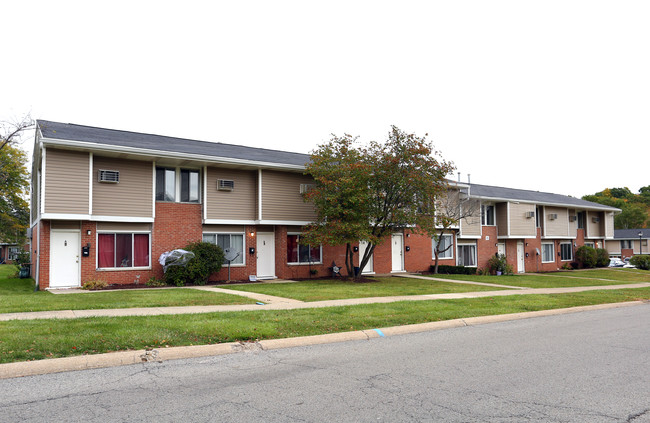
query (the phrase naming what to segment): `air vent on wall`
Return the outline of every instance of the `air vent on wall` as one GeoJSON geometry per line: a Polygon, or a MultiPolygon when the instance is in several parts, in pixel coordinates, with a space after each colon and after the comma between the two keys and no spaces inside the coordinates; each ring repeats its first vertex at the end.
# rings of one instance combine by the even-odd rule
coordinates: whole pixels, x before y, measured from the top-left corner
{"type": "Polygon", "coordinates": [[[571,222],[575,222],[577,220],[577,216],[575,215],[570,215],[569,217],[569,221],[571,222]]]}
{"type": "Polygon", "coordinates": [[[119,171],[111,170],[99,170],[99,182],[114,183],[119,183],[119,171]]]}
{"type": "Polygon", "coordinates": [[[233,191],[234,189],[234,181],[232,180],[227,180],[219,179],[217,182],[217,186],[218,190],[225,191],[233,191]]]}
{"type": "Polygon", "coordinates": [[[592,220],[593,223],[598,223],[600,222],[600,218],[598,217],[593,217],[592,220]]]}
{"type": "Polygon", "coordinates": [[[533,218],[535,216],[535,212],[531,211],[527,212],[525,214],[526,219],[527,218],[533,218]]]}
{"type": "Polygon", "coordinates": [[[552,214],[549,214],[549,219],[552,220],[556,220],[558,216],[558,215],[554,213],[550,213],[552,214]]]}

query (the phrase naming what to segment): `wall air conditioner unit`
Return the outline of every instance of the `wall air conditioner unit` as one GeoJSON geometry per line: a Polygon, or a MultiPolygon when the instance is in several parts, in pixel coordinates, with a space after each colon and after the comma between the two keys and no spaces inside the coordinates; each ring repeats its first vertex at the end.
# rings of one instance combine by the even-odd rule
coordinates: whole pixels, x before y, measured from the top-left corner
{"type": "Polygon", "coordinates": [[[99,170],[99,182],[112,183],[119,183],[119,171],[111,170],[99,170]]]}
{"type": "Polygon", "coordinates": [[[233,191],[234,189],[234,181],[232,180],[228,180],[218,179],[217,182],[217,186],[218,190],[223,191],[233,191]]]}
{"type": "Polygon", "coordinates": [[[569,217],[569,221],[571,222],[575,222],[577,220],[577,216],[575,215],[570,215],[569,217]]]}
{"type": "Polygon", "coordinates": [[[556,220],[558,217],[558,215],[554,213],[550,214],[549,215],[549,219],[552,220],[556,220]]]}
{"type": "Polygon", "coordinates": [[[314,188],[314,185],[312,184],[300,184],[300,194],[304,194],[308,192],[314,188]]]}
{"type": "Polygon", "coordinates": [[[535,216],[535,212],[533,211],[528,211],[530,212],[526,212],[525,215],[526,218],[533,218],[535,216]]]}
{"type": "Polygon", "coordinates": [[[600,222],[600,218],[598,217],[593,217],[592,220],[593,223],[598,223],[600,222]]]}

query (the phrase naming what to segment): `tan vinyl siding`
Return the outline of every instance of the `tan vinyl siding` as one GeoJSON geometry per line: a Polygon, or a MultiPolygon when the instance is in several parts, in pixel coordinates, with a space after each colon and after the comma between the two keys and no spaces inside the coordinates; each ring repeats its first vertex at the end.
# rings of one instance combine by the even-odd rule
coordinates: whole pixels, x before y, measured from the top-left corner
{"type": "Polygon", "coordinates": [[[92,214],[98,216],[153,217],[153,185],[154,181],[152,163],[150,162],[94,156],[93,165],[93,207],[92,214]],[[99,170],[112,170],[119,171],[119,183],[113,183],[99,182],[99,170]]]}
{"type": "Polygon", "coordinates": [[[151,224],[147,223],[106,222],[97,222],[97,231],[119,231],[142,232],[151,232],[151,224]]]}
{"type": "Polygon", "coordinates": [[[510,225],[510,237],[536,237],[536,222],[534,217],[530,218],[525,217],[527,212],[535,212],[535,205],[533,204],[522,203],[518,204],[514,203],[509,203],[510,213],[509,217],[510,225]]]}
{"type": "Polygon", "coordinates": [[[569,209],[568,214],[575,217],[575,219],[573,222],[569,221],[569,236],[571,236],[575,237],[577,233],[577,210],[573,209],[569,209]]]}
{"type": "Polygon", "coordinates": [[[80,214],[89,214],[89,153],[46,148],[45,200],[45,213],[80,214]]]}
{"type": "Polygon", "coordinates": [[[207,173],[207,219],[248,220],[257,220],[257,201],[258,200],[257,189],[258,171],[247,171],[224,168],[208,168],[207,173]],[[217,189],[218,179],[230,180],[234,181],[234,189],[231,191],[221,191],[217,189]]]}
{"type": "Polygon", "coordinates": [[[614,254],[618,255],[621,254],[621,245],[619,240],[610,240],[605,242],[605,247],[609,254],[614,254]]]}
{"type": "Polygon", "coordinates": [[[244,233],[246,228],[242,225],[208,225],[203,225],[202,230],[203,233],[244,233]]]}
{"type": "Polygon", "coordinates": [[[262,219],[267,220],[290,221],[313,221],[316,216],[313,205],[309,203],[305,203],[300,192],[300,184],[313,184],[313,179],[302,174],[264,170],[262,173],[262,219]]]}
{"type": "Polygon", "coordinates": [[[592,238],[600,238],[604,236],[604,222],[603,213],[601,212],[588,211],[586,224],[587,228],[587,237],[592,238]],[[598,218],[601,220],[598,222],[594,222],[593,219],[598,218]]]}
{"type": "Polygon", "coordinates": [[[498,236],[507,236],[508,227],[507,223],[508,219],[507,210],[507,203],[496,203],[495,207],[496,221],[498,233],[498,236]]]}
{"type": "Polygon", "coordinates": [[[568,215],[568,211],[566,208],[552,207],[544,207],[544,215],[545,235],[546,237],[559,236],[569,236],[568,231],[569,226],[568,215]],[[557,218],[553,220],[549,217],[554,214],[557,214],[557,218]]]}
{"type": "Polygon", "coordinates": [[[614,213],[612,212],[604,212],[605,226],[605,237],[608,238],[613,238],[614,236],[614,213]]]}
{"type": "Polygon", "coordinates": [[[472,199],[468,201],[463,203],[462,203],[461,207],[470,207],[475,211],[472,215],[465,218],[461,219],[460,230],[460,237],[472,237],[481,235],[481,221],[480,217],[481,213],[480,206],[480,201],[472,199]]]}

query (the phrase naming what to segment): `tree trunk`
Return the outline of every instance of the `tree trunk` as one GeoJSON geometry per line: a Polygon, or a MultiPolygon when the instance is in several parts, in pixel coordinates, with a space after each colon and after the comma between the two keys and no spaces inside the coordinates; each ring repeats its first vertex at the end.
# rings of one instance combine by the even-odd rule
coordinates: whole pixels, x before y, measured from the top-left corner
{"type": "Polygon", "coordinates": [[[371,243],[367,244],[369,245],[364,254],[362,258],[360,255],[359,262],[359,271],[357,275],[355,277],[355,281],[358,281],[361,277],[362,272],[365,267],[367,264],[374,251],[375,247],[375,245],[371,243]]]}
{"type": "Polygon", "coordinates": [[[346,261],[345,259],[346,269],[349,277],[355,278],[354,272],[353,251],[350,243],[346,243],[346,261]]]}

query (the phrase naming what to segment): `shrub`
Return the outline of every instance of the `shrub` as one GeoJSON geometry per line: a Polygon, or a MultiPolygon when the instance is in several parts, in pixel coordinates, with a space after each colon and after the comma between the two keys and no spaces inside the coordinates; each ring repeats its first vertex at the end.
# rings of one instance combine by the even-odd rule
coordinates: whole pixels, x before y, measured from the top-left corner
{"type": "Polygon", "coordinates": [[[94,279],[86,281],[82,284],[82,289],[87,290],[100,290],[105,289],[108,285],[106,281],[99,279],[94,279]]]}
{"type": "Polygon", "coordinates": [[[153,276],[146,282],[146,286],[151,287],[162,287],[167,285],[165,282],[165,281],[157,279],[155,276],[153,276]]]}
{"type": "Polygon", "coordinates": [[[596,266],[597,260],[597,254],[595,248],[588,246],[580,246],[576,251],[575,258],[579,268],[583,269],[586,268],[592,268],[596,266]]]}
{"type": "Polygon", "coordinates": [[[224,254],[222,249],[218,246],[212,243],[206,242],[197,242],[187,245],[184,249],[194,253],[196,256],[187,262],[186,266],[169,266],[165,274],[165,281],[169,284],[173,284],[177,286],[183,286],[187,283],[192,283],[196,285],[205,285],[210,275],[220,270],[224,261],[224,254]]]}
{"type": "Polygon", "coordinates": [[[572,265],[568,263],[564,263],[561,268],[563,270],[573,270],[573,269],[572,265]]]}
{"type": "Polygon", "coordinates": [[[639,269],[646,270],[650,270],[650,255],[635,255],[630,259],[630,263],[635,266],[639,269]]]}
{"type": "MultiPolygon", "coordinates": [[[[477,268],[471,267],[460,266],[438,265],[438,273],[443,274],[458,274],[475,275],[477,272],[477,268]]],[[[436,266],[432,265],[430,267],[430,271],[433,272],[436,266]]]]}
{"type": "Polygon", "coordinates": [[[15,264],[21,266],[25,264],[31,263],[31,260],[29,251],[27,251],[21,250],[17,255],[16,259],[12,262],[15,264]]]}
{"type": "Polygon", "coordinates": [[[597,250],[596,248],[596,267],[608,267],[610,260],[608,251],[602,248],[598,248],[597,250]]]}
{"type": "Polygon", "coordinates": [[[489,257],[491,258],[488,261],[488,268],[491,274],[497,274],[498,271],[504,274],[508,273],[507,270],[508,263],[507,263],[505,255],[497,255],[489,257]]]}

